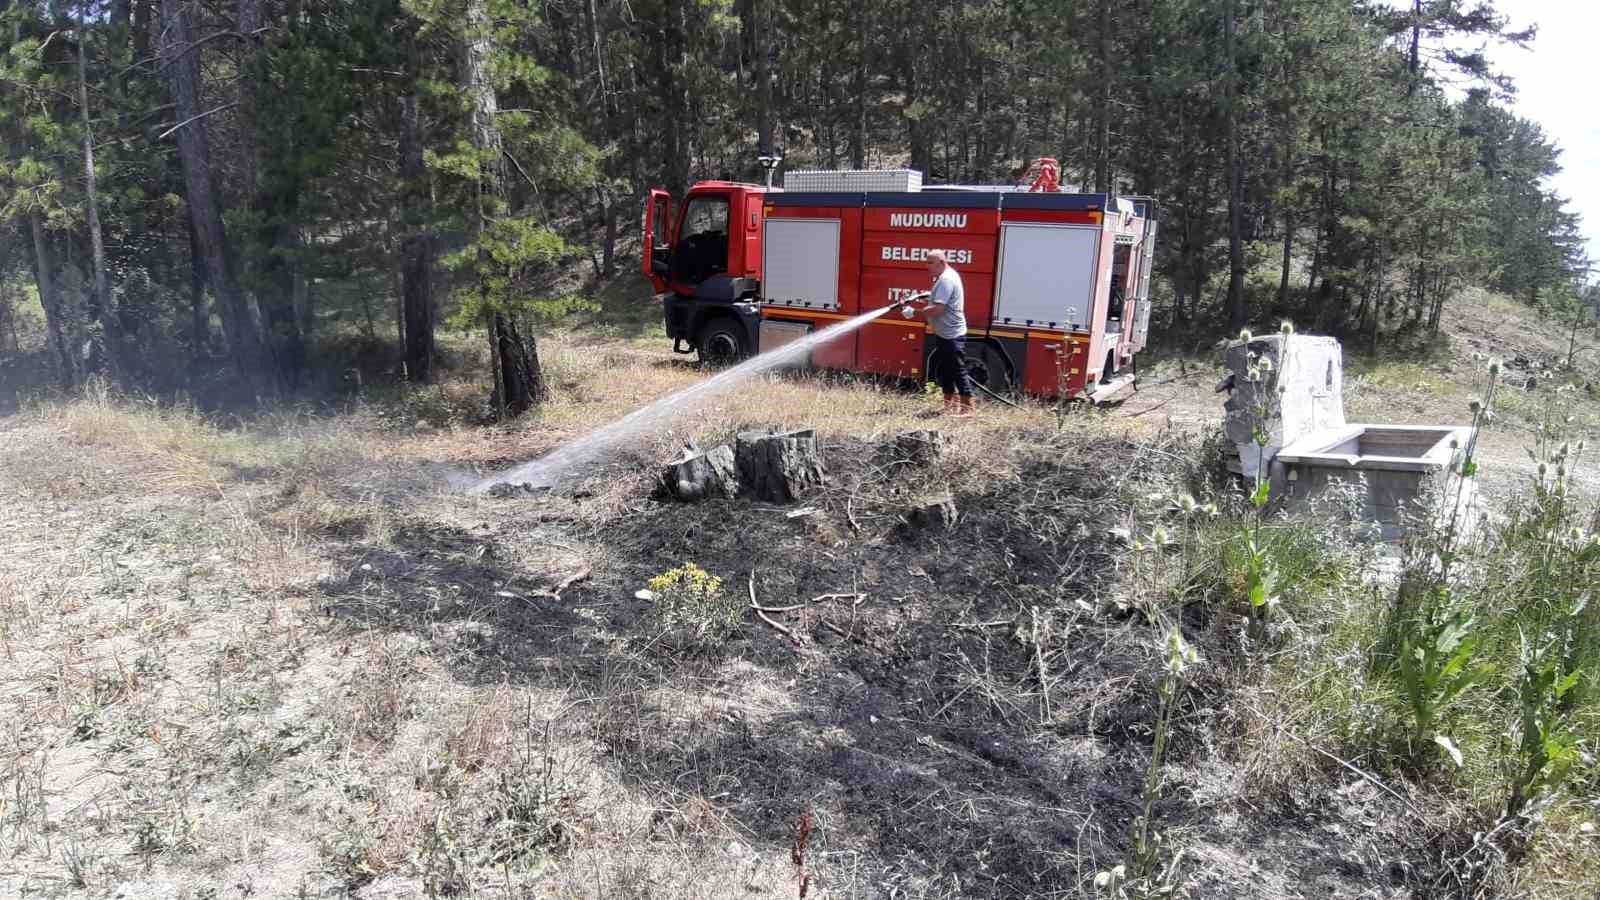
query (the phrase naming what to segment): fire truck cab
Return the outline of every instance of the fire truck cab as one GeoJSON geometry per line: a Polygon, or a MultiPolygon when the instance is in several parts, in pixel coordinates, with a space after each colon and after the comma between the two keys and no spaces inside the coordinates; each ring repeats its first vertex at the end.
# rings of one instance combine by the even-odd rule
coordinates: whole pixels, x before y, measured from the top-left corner
{"type": "MultiPolygon", "coordinates": [[[[1133,359],[1148,339],[1150,277],[1156,238],[1155,205],[1147,198],[1061,192],[1052,178],[1037,178],[1032,186],[921,186],[919,172],[791,172],[783,190],[717,180],[695,184],[677,209],[667,192],[653,189],[644,216],[644,270],[662,300],[666,331],[678,353],[697,353],[704,362],[725,362],[782,345],[821,328],[894,303],[927,289],[926,253],[940,248],[965,282],[969,364],[974,379],[993,391],[1022,390],[1034,395],[1106,401],[1133,387],[1133,359]]],[[[933,342],[925,322],[888,315],[814,349],[809,365],[918,380],[926,379],[933,342]]]]}
{"type": "Polygon", "coordinates": [[[756,185],[708,180],[694,185],[678,210],[665,190],[652,190],[645,216],[643,256],[645,274],[663,300],[666,331],[678,353],[698,352],[702,361],[724,363],[755,353],[760,319],[759,295],[762,265],[763,197],[767,190],[756,185]]]}

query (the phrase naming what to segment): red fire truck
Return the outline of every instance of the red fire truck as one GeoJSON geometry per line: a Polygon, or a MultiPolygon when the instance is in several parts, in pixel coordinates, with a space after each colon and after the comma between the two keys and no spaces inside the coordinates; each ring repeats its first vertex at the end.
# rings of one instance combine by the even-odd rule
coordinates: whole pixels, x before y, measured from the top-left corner
{"type": "MultiPolygon", "coordinates": [[[[1145,346],[1150,319],[1149,284],[1157,231],[1154,203],[1148,198],[1060,192],[1047,172],[1029,187],[960,186],[922,187],[918,172],[790,172],[784,190],[718,180],[696,183],[677,210],[669,193],[652,189],[644,219],[644,271],[663,298],[666,331],[678,353],[698,353],[703,361],[725,362],[782,345],[816,330],[929,289],[925,254],[939,248],[964,280],[972,377],[992,391],[1021,390],[1040,396],[1107,401],[1133,386],[1133,356],[1145,346]]],[[[890,314],[813,350],[810,365],[925,381],[932,342],[927,324],[890,314]]]]}

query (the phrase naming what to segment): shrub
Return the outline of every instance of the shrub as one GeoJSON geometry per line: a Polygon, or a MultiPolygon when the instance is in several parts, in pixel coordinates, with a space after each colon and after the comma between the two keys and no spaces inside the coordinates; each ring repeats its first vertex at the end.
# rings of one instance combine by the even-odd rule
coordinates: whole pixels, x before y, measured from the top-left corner
{"type": "Polygon", "coordinates": [[[722,579],[709,573],[692,563],[686,563],[650,579],[649,589],[654,598],[657,616],[663,629],[676,635],[692,645],[711,645],[721,643],[736,629],[744,614],[744,603],[724,593],[722,579]]]}

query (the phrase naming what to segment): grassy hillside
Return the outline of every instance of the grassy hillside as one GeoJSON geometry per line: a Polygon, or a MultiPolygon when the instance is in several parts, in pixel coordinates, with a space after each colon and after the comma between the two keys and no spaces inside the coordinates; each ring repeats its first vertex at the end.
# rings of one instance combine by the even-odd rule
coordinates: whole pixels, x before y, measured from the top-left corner
{"type": "MultiPolygon", "coordinates": [[[[1305,520],[1268,519],[1259,533],[1239,491],[1217,475],[1214,359],[1152,360],[1142,392],[1116,411],[986,407],[979,421],[947,428],[948,448],[932,466],[907,465],[886,448],[898,432],[927,426],[923,396],[851,378],[768,378],[695,412],[566,491],[498,501],[449,487],[523,461],[704,376],[654,336],[652,313],[620,288],[603,300],[603,323],[541,342],[555,400],[508,429],[473,425],[482,401],[473,341],[452,346],[453,380],[405,395],[360,386],[328,413],[283,409],[242,426],[180,408],[94,394],[0,417],[0,717],[0,893],[8,896],[723,897],[1027,897],[1115,896],[1114,872],[1180,884],[1192,897],[1582,897],[1600,863],[1594,754],[1600,733],[1600,621],[1574,603],[1600,578],[1590,468],[1577,458],[1561,504],[1531,489],[1536,426],[1592,434],[1599,409],[1579,373],[1505,371],[1480,459],[1501,519],[1464,547],[1449,584],[1476,647],[1462,670],[1494,666],[1454,698],[1430,695],[1435,721],[1421,731],[1393,647],[1423,638],[1416,617],[1437,611],[1437,554],[1386,558],[1336,506],[1305,520]],[[654,464],[684,441],[713,442],[752,422],[818,428],[832,480],[795,510],[725,500],[685,507],[651,499],[654,464]],[[1503,817],[1526,756],[1514,736],[1523,708],[1519,635],[1560,637],[1561,671],[1583,673],[1559,700],[1532,700],[1555,750],[1574,749],[1548,804],[1503,817]],[[1271,609],[1252,607],[1249,534],[1273,570],[1271,609]],[[907,525],[908,510],[949,494],[960,514],[951,527],[907,525]]],[[[1546,360],[1565,345],[1517,308],[1483,303],[1451,319],[1449,345],[1411,358],[1351,359],[1351,418],[1465,423],[1488,355],[1546,360]]]]}

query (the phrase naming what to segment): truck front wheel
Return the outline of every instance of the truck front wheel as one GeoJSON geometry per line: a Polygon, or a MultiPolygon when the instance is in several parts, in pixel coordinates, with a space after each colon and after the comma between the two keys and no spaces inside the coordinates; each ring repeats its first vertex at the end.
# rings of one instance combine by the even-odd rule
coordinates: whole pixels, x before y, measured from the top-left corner
{"type": "Polygon", "coordinates": [[[750,355],[745,329],[738,321],[723,316],[704,323],[699,332],[696,341],[699,362],[703,364],[720,366],[733,364],[750,355]]]}

